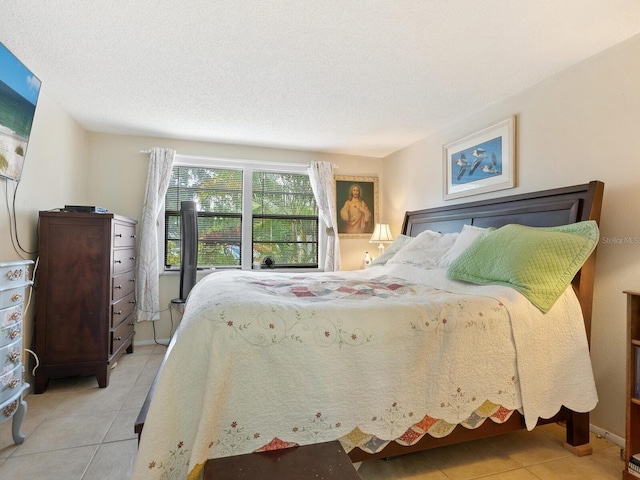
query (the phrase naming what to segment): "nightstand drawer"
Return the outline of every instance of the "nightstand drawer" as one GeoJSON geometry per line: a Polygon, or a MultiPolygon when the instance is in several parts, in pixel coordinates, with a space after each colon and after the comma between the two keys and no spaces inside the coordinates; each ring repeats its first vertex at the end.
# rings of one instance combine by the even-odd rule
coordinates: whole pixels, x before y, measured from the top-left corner
{"type": "Polygon", "coordinates": [[[113,252],[113,256],[114,262],[113,270],[114,276],[134,269],[135,265],[135,249],[125,249],[123,250],[117,250],[113,252]]]}
{"type": "MultiPolygon", "coordinates": [[[[120,324],[124,320],[131,316],[135,307],[135,294],[136,293],[132,292],[119,301],[113,304],[111,310],[111,327],[114,327],[120,324]]],[[[130,318],[133,320],[133,317],[130,318]]]]}
{"type": "Polygon", "coordinates": [[[113,276],[112,283],[112,300],[115,301],[122,298],[130,293],[134,291],[135,283],[135,272],[132,270],[128,272],[114,277],[113,276]]]}
{"type": "Polygon", "coordinates": [[[0,265],[0,288],[12,288],[18,285],[25,285],[27,266],[24,262],[2,262],[0,265]]]}
{"type": "Polygon", "coordinates": [[[22,304],[11,307],[0,310],[0,329],[12,325],[21,321],[22,319],[22,304]]]}
{"type": "Polygon", "coordinates": [[[22,305],[25,297],[25,285],[24,283],[12,288],[0,289],[0,309],[17,305],[22,305]]]}
{"type": "Polygon", "coordinates": [[[135,225],[126,225],[115,223],[114,226],[114,233],[113,246],[117,248],[131,246],[135,246],[135,225]]]}
{"type": "Polygon", "coordinates": [[[15,393],[20,390],[22,383],[22,364],[18,364],[17,366],[10,371],[0,376],[0,403],[9,398],[15,393]]]}
{"type": "Polygon", "coordinates": [[[122,344],[126,342],[129,337],[133,334],[133,319],[129,318],[124,322],[119,325],[112,333],[112,344],[111,353],[115,352],[122,344]]]}
{"type": "Polygon", "coordinates": [[[21,338],[12,343],[2,347],[0,347],[0,372],[3,372],[9,370],[9,368],[14,368],[21,362],[22,348],[22,343],[21,338]]]}
{"type": "Polygon", "coordinates": [[[21,336],[22,332],[22,322],[18,321],[5,326],[0,326],[0,347],[3,347],[8,344],[12,343],[21,336]]]}

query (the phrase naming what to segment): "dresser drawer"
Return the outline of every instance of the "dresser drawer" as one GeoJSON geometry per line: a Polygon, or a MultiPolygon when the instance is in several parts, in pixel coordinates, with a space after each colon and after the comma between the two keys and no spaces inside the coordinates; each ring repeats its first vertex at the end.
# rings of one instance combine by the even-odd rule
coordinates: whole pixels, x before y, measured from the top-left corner
{"type": "Polygon", "coordinates": [[[10,344],[0,347],[0,372],[5,372],[16,367],[20,363],[22,354],[22,342],[20,337],[19,339],[10,344]]]}
{"type": "MultiPolygon", "coordinates": [[[[27,263],[24,262],[0,262],[0,289],[13,288],[18,285],[24,285],[26,282],[27,263]]],[[[34,262],[27,262],[30,263],[34,262]]]]}
{"type": "Polygon", "coordinates": [[[115,301],[122,298],[130,293],[134,291],[135,283],[135,273],[132,269],[131,271],[124,273],[124,274],[113,277],[112,282],[112,300],[115,301]]]}
{"type": "MultiPolygon", "coordinates": [[[[124,320],[128,317],[132,315],[133,311],[135,307],[135,294],[136,293],[132,292],[125,297],[112,305],[111,312],[111,326],[112,328],[120,324],[124,320]]],[[[134,318],[131,316],[131,320],[134,318]]]]}
{"type": "Polygon", "coordinates": [[[22,320],[22,304],[0,310],[0,329],[17,323],[22,320]]]}
{"type": "Polygon", "coordinates": [[[22,365],[20,362],[16,367],[6,373],[0,375],[0,403],[9,398],[16,392],[19,391],[22,384],[22,376],[23,370],[22,365]]]}
{"type": "Polygon", "coordinates": [[[18,323],[14,323],[10,325],[6,326],[0,325],[0,347],[4,347],[4,346],[12,343],[19,338],[21,338],[22,330],[22,323],[20,320],[18,323]]]}
{"type": "Polygon", "coordinates": [[[13,288],[0,289],[0,309],[17,305],[22,305],[25,297],[25,285],[24,283],[20,285],[13,288]]]}
{"type": "Polygon", "coordinates": [[[134,269],[135,265],[135,249],[131,249],[115,250],[113,253],[114,265],[113,270],[114,276],[134,269]]]}
{"type": "Polygon", "coordinates": [[[124,224],[114,223],[114,231],[113,246],[117,248],[131,246],[135,246],[135,225],[124,224]]]}
{"type": "Polygon", "coordinates": [[[133,333],[134,329],[133,320],[134,319],[130,318],[124,322],[119,325],[116,329],[112,331],[112,344],[111,353],[115,352],[133,333]]]}

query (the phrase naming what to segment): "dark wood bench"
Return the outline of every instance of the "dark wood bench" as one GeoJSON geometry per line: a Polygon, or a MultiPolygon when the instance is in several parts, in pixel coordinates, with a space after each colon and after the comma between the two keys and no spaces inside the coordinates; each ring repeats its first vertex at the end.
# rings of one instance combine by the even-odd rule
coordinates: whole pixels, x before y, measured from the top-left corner
{"type": "Polygon", "coordinates": [[[207,461],[204,468],[204,480],[332,480],[357,480],[361,479],[347,454],[338,441],[330,442],[257,453],[212,459],[207,461]]]}

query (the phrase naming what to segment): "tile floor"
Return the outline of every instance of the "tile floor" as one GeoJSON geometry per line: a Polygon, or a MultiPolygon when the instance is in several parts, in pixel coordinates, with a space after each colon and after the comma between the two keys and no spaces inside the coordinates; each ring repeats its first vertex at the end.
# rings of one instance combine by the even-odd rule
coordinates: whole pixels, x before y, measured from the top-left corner
{"type": "MultiPolygon", "coordinates": [[[[0,425],[0,479],[129,480],[137,448],[137,440],[133,431],[134,422],[165,352],[164,346],[136,346],[134,355],[124,355],[111,373],[110,386],[99,390],[94,377],[77,377],[52,381],[44,395],[27,395],[28,410],[22,430],[28,436],[21,446],[14,445],[11,436],[11,420],[0,425]]],[[[620,480],[623,465],[620,455],[620,447],[601,438],[592,437],[593,456],[578,458],[562,448],[563,429],[556,425],[548,425],[531,432],[518,432],[495,438],[446,447],[390,459],[364,462],[358,471],[363,480],[534,480],[620,480]]]]}

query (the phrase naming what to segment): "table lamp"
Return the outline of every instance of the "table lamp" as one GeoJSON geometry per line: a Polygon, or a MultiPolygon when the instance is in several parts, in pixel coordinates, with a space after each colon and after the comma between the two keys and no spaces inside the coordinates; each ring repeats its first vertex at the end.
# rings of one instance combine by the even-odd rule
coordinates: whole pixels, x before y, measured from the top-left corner
{"type": "Polygon", "coordinates": [[[393,240],[390,229],[388,224],[384,224],[376,223],[374,231],[369,241],[371,243],[378,243],[378,254],[379,256],[383,254],[385,248],[384,243],[391,243],[393,240]]]}

